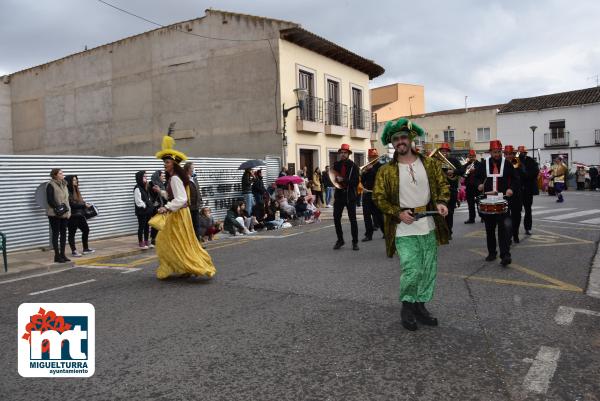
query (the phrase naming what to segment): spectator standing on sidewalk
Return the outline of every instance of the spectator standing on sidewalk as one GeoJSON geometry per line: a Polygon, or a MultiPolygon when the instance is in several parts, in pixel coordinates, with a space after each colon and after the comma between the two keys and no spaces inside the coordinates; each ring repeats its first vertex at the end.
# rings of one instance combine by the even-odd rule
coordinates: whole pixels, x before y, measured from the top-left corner
{"type": "MultiPolygon", "coordinates": [[[[168,195],[166,189],[166,176],[164,171],[156,170],[151,177],[151,181],[147,188],[152,204],[152,211],[149,219],[157,213],[158,209],[168,202],[168,195]]],[[[158,231],[152,227],[150,230],[150,237],[151,241],[148,247],[154,248],[158,231]]]]}
{"type": "Polygon", "coordinates": [[[260,169],[255,172],[254,181],[252,185],[252,191],[254,198],[254,206],[260,203],[264,203],[264,197],[267,192],[264,183],[262,172],[260,169]]]}
{"type": "Polygon", "coordinates": [[[48,207],[47,214],[52,235],[52,243],[55,255],[54,260],[55,263],[65,263],[71,261],[65,256],[66,240],[66,234],[68,222],[71,212],[69,205],[69,196],[66,182],[64,179],[64,174],[62,170],[58,168],[53,168],[50,174],[51,178],[46,187],[46,195],[48,207]]]}
{"type": "Polygon", "coordinates": [[[312,190],[316,204],[323,206],[324,202],[323,197],[322,174],[318,166],[313,172],[312,181],[313,182],[312,186],[312,190]]]}
{"type": "Polygon", "coordinates": [[[192,221],[193,228],[197,239],[200,241],[202,237],[200,231],[200,209],[201,197],[199,191],[198,183],[196,179],[195,180],[194,166],[193,162],[186,162],[184,166],[184,170],[185,174],[189,177],[189,196],[188,203],[192,221]]]}
{"type": "Polygon", "coordinates": [[[590,179],[590,189],[591,191],[595,191],[598,187],[598,170],[596,166],[591,166],[588,173],[589,173],[590,179]]]}
{"type": "Polygon", "coordinates": [[[583,166],[579,166],[577,167],[576,176],[576,180],[577,190],[584,190],[585,188],[585,180],[586,174],[585,170],[583,166]]]}
{"type": "Polygon", "coordinates": [[[333,198],[335,188],[329,176],[329,166],[325,166],[325,170],[322,174],[322,181],[325,192],[325,203],[327,208],[331,208],[331,201],[333,198]]]}
{"type": "Polygon", "coordinates": [[[149,248],[149,244],[148,240],[149,234],[149,228],[148,221],[155,212],[150,196],[147,182],[145,174],[145,171],[138,171],[136,174],[136,185],[134,189],[134,193],[135,213],[138,220],[138,236],[139,248],[144,250],[149,248]]]}
{"type": "Polygon", "coordinates": [[[252,212],[254,201],[254,197],[252,191],[252,186],[254,182],[254,179],[252,174],[252,170],[249,168],[244,171],[242,178],[242,192],[245,203],[249,214],[253,213],[252,212]]]}
{"type": "Polygon", "coordinates": [[[68,222],[68,241],[71,251],[72,257],[81,257],[82,254],[76,250],[75,237],[78,228],[82,233],[82,237],[83,255],[95,252],[94,250],[89,248],[88,240],[89,236],[89,228],[85,214],[85,209],[92,206],[83,200],[79,188],[79,180],[77,175],[70,175],[66,177],[67,186],[69,193],[69,205],[71,209],[71,216],[68,222]]]}

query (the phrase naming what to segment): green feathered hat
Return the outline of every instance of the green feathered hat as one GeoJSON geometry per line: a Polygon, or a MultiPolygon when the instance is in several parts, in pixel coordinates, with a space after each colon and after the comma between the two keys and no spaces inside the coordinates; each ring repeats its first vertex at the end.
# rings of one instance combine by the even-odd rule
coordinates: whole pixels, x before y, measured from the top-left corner
{"type": "Polygon", "coordinates": [[[425,131],[419,126],[406,118],[401,118],[396,121],[391,121],[387,122],[382,133],[381,138],[383,144],[386,145],[391,142],[391,139],[393,135],[400,132],[407,132],[412,142],[416,136],[423,137],[425,136],[425,131]]]}

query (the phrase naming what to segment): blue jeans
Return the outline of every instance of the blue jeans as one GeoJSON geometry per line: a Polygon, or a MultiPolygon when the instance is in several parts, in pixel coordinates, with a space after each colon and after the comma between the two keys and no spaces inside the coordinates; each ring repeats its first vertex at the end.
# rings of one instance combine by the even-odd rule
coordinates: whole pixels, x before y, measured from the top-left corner
{"type": "Polygon", "coordinates": [[[326,205],[330,205],[330,203],[333,198],[335,188],[333,187],[327,187],[326,190],[326,205]]]}
{"type": "Polygon", "coordinates": [[[254,199],[254,195],[251,193],[244,193],[243,195],[245,203],[246,203],[246,210],[249,216],[253,215],[252,214],[253,207],[255,203],[254,199]]]}

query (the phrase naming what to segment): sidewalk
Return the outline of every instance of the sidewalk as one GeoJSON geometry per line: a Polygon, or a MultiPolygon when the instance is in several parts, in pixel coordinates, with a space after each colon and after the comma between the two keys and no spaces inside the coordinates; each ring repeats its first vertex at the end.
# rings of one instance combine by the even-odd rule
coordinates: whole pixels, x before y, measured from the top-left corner
{"type": "Polygon", "coordinates": [[[99,240],[92,240],[90,244],[92,248],[96,250],[94,253],[77,258],[71,257],[68,249],[66,256],[72,261],[68,263],[54,263],[54,252],[51,250],[33,250],[16,252],[8,254],[8,272],[5,272],[3,265],[0,269],[0,278],[17,273],[39,271],[48,271],[61,269],[67,267],[97,263],[107,260],[138,254],[145,252],[154,252],[150,250],[142,250],[137,247],[137,235],[130,235],[121,237],[99,240]]]}

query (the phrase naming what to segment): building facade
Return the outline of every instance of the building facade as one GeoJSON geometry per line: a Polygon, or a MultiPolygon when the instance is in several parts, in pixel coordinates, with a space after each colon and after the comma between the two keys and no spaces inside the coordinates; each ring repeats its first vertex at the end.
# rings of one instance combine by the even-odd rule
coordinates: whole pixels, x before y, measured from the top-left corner
{"type": "Polygon", "coordinates": [[[398,83],[371,89],[371,97],[372,111],[377,114],[377,120],[380,122],[386,122],[398,118],[398,116],[413,115],[419,115],[425,113],[425,103],[424,86],[412,84],[398,83]]]}
{"type": "Polygon", "coordinates": [[[524,145],[529,149],[536,149],[529,156],[535,156],[541,163],[550,163],[555,156],[560,154],[567,157],[570,167],[575,162],[590,165],[600,165],[600,87],[521,99],[514,99],[502,107],[497,117],[498,123],[498,138],[505,144],[524,145]],[[536,127],[533,134],[531,127],[536,127]]]}
{"type": "Polygon", "coordinates": [[[328,149],[338,148],[340,143],[349,143],[360,152],[369,148],[369,141],[363,139],[362,124],[352,124],[370,118],[370,114],[354,110],[370,110],[369,97],[365,96],[369,80],[383,73],[383,68],[337,45],[309,32],[292,22],[207,9],[205,16],[141,34],[2,77],[0,93],[0,144],[2,153],[25,154],[67,154],[112,156],[153,154],[160,147],[161,139],[171,122],[176,122],[174,136],[180,148],[193,157],[236,157],[261,158],[267,155],[279,155],[299,168],[303,157],[322,167],[326,164],[328,149]],[[315,72],[313,97],[329,96],[324,84],[327,75],[339,84],[339,92],[327,99],[330,113],[323,113],[325,119],[331,114],[338,116],[324,121],[322,131],[311,133],[296,129],[296,110],[289,113],[287,120],[287,147],[282,139],[282,107],[296,104],[293,90],[305,83],[298,80],[300,65],[315,72]],[[355,87],[363,90],[360,102],[352,97],[355,87]]]}

